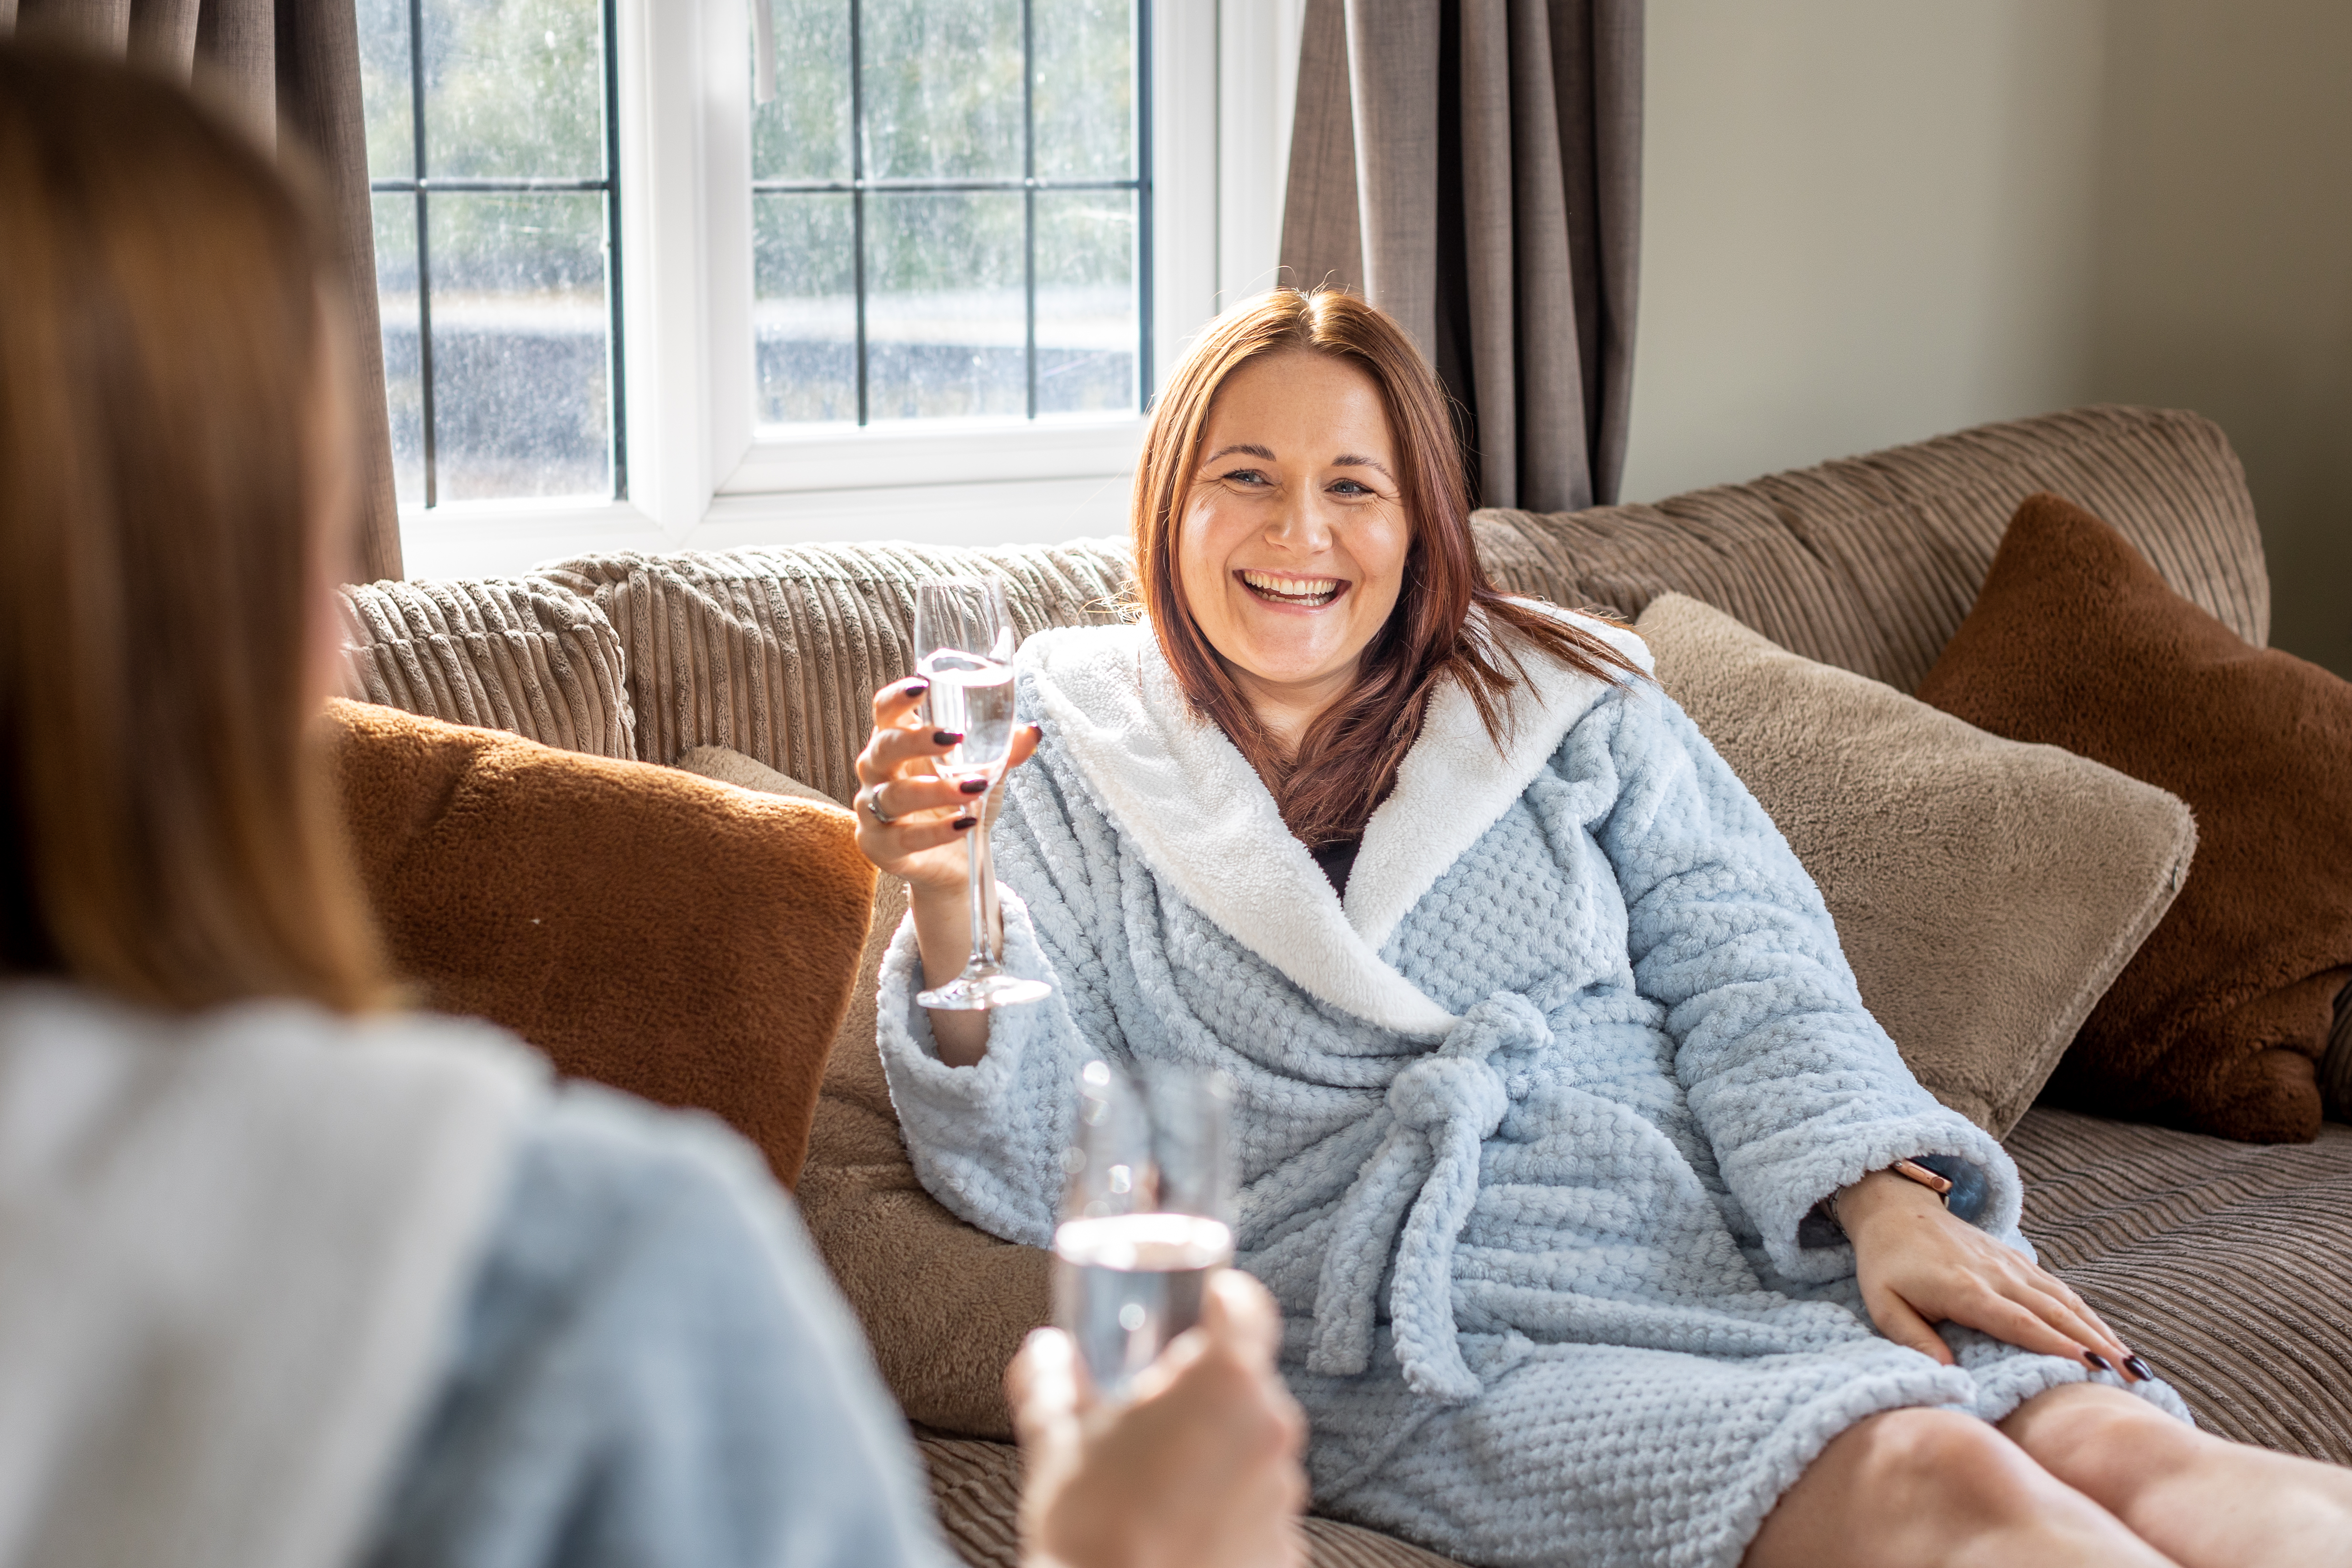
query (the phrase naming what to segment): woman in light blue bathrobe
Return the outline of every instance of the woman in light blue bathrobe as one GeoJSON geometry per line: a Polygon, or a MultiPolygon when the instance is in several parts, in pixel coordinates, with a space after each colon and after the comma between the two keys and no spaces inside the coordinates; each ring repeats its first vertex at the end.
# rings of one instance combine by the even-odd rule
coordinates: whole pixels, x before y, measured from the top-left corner
{"type": "Polygon", "coordinates": [[[1007,965],[1055,986],[1046,1002],[985,1014],[926,1012],[912,994],[961,967],[964,808],[925,763],[954,738],[914,725],[919,679],[880,693],[858,804],[867,852],[914,884],[914,912],[885,964],[880,1047],[918,1171],[943,1204],[1004,1238],[1049,1243],[1082,1064],[1095,1056],[1219,1067],[1237,1084],[1238,1262],[1269,1285],[1287,1314],[1284,1365],[1309,1415],[1316,1505],[1476,1563],[2186,1563],[2326,1561],[2352,1533],[2346,1473],[2197,1434],[2179,1399],[2068,1288],[2032,1265],[2015,1169],[1993,1138],[1926,1093],[1863,1004],[1822,899],[1769,818],[1648,673],[1641,642],[1620,625],[1502,597],[1476,571],[1451,434],[1432,377],[1388,319],[1349,297],[1279,291],[1211,327],[1162,401],[1139,481],[1138,569],[1148,620],[1034,636],[1017,658],[1024,740],[994,832],[1007,965]],[[1892,1166],[1927,1158],[1979,1197],[1971,1226],[1892,1166]],[[2233,1494],[2272,1504],[2225,1529],[2200,1505],[2233,1494]]]}

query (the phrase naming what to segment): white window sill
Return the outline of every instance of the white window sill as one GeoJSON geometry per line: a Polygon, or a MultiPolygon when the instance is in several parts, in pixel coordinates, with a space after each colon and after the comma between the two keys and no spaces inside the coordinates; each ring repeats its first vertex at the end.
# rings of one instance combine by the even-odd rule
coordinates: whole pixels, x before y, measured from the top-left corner
{"type": "Polygon", "coordinates": [[[1108,476],[1132,471],[1149,421],[1135,413],[1110,416],[1051,416],[1036,420],[907,421],[854,428],[832,426],[787,433],[772,427],[761,430],[739,465],[718,487],[721,496],[858,489],[883,484],[893,486],[1108,476]]]}
{"type": "Polygon", "coordinates": [[[652,517],[625,502],[569,501],[457,504],[402,514],[405,575],[415,580],[514,576],[572,556],[633,551],[655,553],[803,544],[894,541],[934,545],[1052,544],[1081,538],[1127,534],[1132,471],[982,482],[720,495],[697,524],[679,534],[666,533],[652,517]]]}

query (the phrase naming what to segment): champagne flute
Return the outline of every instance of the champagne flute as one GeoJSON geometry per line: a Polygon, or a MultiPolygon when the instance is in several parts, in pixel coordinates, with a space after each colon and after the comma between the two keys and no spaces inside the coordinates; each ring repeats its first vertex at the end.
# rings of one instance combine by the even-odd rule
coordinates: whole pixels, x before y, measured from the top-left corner
{"type": "MultiPolygon", "coordinates": [[[[962,738],[933,765],[939,776],[961,782],[982,779],[992,791],[1004,772],[1014,733],[1013,631],[999,585],[989,580],[947,579],[918,584],[913,632],[918,671],[928,680],[927,715],[933,727],[960,733],[962,738]]],[[[993,921],[993,879],[985,794],[974,807],[980,820],[966,837],[971,929],[970,956],[962,972],[945,985],[921,992],[916,1000],[928,1009],[976,1010],[1039,1000],[1052,990],[1045,981],[1013,976],[1003,967],[993,921]]]]}
{"type": "Polygon", "coordinates": [[[1055,1239],[1056,1321],[1070,1334],[1099,1396],[1116,1402],[1171,1339],[1198,1322],[1209,1273],[1232,1262],[1234,1249],[1230,1224],[1234,1182],[1227,1138],[1233,1086],[1223,1073],[1167,1064],[1141,1063],[1131,1073],[1095,1060],[1079,1073],[1079,1117],[1073,1145],[1064,1156],[1068,1183],[1055,1239]]]}

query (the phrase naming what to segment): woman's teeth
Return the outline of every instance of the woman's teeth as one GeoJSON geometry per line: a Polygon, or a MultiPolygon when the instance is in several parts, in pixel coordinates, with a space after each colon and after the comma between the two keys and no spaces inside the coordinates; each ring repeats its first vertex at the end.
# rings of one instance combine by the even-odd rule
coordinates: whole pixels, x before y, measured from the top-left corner
{"type": "Polygon", "coordinates": [[[1345,585],[1344,580],[1322,578],[1282,578],[1265,573],[1244,570],[1238,574],[1246,586],[1261,596],[1279,603],[1315,607],[1330,602],[1345,585]]]}

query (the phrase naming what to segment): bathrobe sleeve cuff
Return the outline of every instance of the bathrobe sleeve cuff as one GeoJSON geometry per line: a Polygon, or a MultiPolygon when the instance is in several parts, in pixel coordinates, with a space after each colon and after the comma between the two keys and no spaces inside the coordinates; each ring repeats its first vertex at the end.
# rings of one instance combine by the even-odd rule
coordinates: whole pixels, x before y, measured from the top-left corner
{"type": "Polygon", "coordinates": [[[1033,1246],[1048,1244],[1062,1180],[1059,1154],[1067,1144],[1076,1107],[1076,1073],[1088,1055],[1069,1015],[1062,990],[1021,895],[1000,883],[998,893],[1004,936],[1003,965],[1010,972],[1056,986],[1044,1001],[992,1010],[987,1051],[979,1062],[960,1068],[940,1061],[929,1012],[914,1000],[921,987],[921,963],[911,915],[900,925],[884,958],[877,992],[877,1044],[912,1161],[926,1188],[961,1218],[1001,1236],[1033,1246]]]}
{"type": "Polygon", "coordinates": [[[1901,1159],[1949,1155],[1975,1168],[1986,1181],[1986,1200],[1973,1223],[2002,1242],[2032,1254],[2018,1230],[2023,1187],[2012,1161],[1990,1134],[1955,1112],[1937,1107],[1906,1113],[1843,1116],[1826,1127],[1819,1117],[1741,1146],[1724,1160],[1724,1177],[1758,1227],[1773,1266],[1790,1281],[1815,1282],[1844,1277],[1854,1270],[1851,1245],[1802,1246],[1798,1233],[1808,1212],[1834,1193],[1901,1159]]]}

